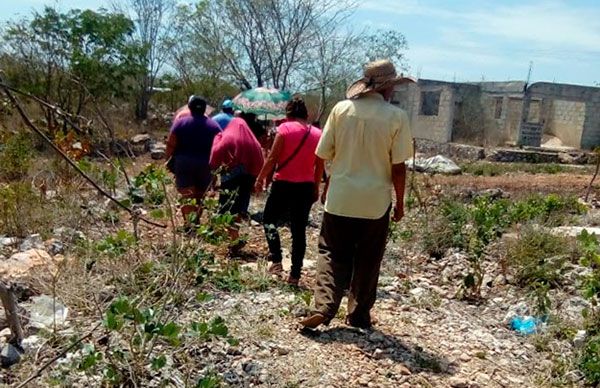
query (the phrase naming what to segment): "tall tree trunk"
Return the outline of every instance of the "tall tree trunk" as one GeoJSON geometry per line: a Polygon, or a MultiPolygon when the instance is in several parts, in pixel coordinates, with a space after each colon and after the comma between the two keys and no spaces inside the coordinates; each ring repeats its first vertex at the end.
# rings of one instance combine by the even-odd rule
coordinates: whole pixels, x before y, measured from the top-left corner
{"type": "Polygon", "coordinates": [[[143,120],[147,119],[150,96],[150,92],[145,89],[139,95],[136,107],[136,118],[143,120]]]}

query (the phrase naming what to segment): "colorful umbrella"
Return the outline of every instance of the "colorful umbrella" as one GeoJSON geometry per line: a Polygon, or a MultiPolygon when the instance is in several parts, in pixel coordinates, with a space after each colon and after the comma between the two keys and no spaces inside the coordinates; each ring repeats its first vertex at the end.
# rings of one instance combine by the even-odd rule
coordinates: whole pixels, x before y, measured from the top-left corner
{"type": "Polygon", "coordinates": [[[263,116],[267,119],[280,119],[285,117],[285,108],[287,103],[291,98],[291,93],[286,91],[282,91],[273,88],[259,87],[257,88],[249,89],[237,95],[233,100],[235,108],[247,113],[253,113],[262,118],[263,116]]]}

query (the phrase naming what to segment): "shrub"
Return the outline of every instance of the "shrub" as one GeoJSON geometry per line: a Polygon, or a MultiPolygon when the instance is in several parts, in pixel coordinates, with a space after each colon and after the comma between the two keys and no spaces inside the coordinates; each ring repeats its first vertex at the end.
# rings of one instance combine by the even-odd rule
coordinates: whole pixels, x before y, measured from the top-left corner
{"type": "Polygon", "coordinates": [[[508,262],[515,272],[515,279],[520,286],[527,287],[535,290],[546,285],[554,287],[560,284],[561,278],[561,272],[567,260],[573,257],[575,253],[575,249],[566,237],[557,236],[543,229],[530,226],[526,226],[520,233],[518,239],[509,246],[508,251],[508,262]]]}
{"type": "Polygon", "coordinates": [[[582,168],[578,166],[568,166],[552,163],[500,163],[478,162],[461,165],[461,168],[464,173],[471,174],[477,176],[498,176],[511,173],[536,174],[555,174],[573,172],[582,172],[582,168]]]}
{"type": "Polygon", "coordinates": [[[575,196],[562,196],[555,194],[550,194],[546,196],[538,195],[533,195],[521,201],[518,201],[512,204],[508,216],[511,223],[517,223],[537,219],[541,222],[553,225],[563,223],[565,215],[578,214],[584,214],[587,210],[585,205],[581,204],[575,196]]]}
{"type": "Polygon", "coordinates": [[[127,252],[127,250],[135,244],[135,237],[130,233],[126,231],[121,229],[116,234],[107,236],[107,237],[99,241],[96,246],[96,249],[101,252],[106,253],[112,256],[117,256],[122,255],[127,252]]]}
{"type": "Polygon", "coordinates": [[[438,259],[442,258],[446,251],[450,248],[459,244],[456,240],[460,238],[460,234],[455,233],[454,226],[455,226],[448,218],[443,216],[440,214],[434,214],[428,221],[422,237],[422,249],[430,256],[438,259]]]}
{"type": "MultiPolygon", "coordinates": [[[[150,164],[139,174],[134,178],[132,187],[129,194],[133,203],[142,203],[144,202],[150,205],[162,205],[166,198],[166,194],[163,185],[167,184],[169,181],[165,168],[160,167],[150,164]]],[[[110,181],[113,177],[108,176],[105,178],[110,181]]]]}
{"type": "Polygon", "coordinates": [[[584,230],[577,238],[583,254],[580,260],[581,265],[585,266],[590,270],[589,274],[582,279],[581,284],[582,291],[584,298],[590,301],[591,307],[582,311],[588,331],[593,334],[598,334],[600,329],[600,314],[597,307],[600,303],[600,246],[596,234],[591,234],[584,230]]]}
{"type": "Polygon", "coordinates": [[[29,134],[25,133],[18,133],[7,137],[0,152],[0,177],[5,180],[15,180],[21,178],[27,173],[32,161],[32,155],[33,149],[29,134]]]}
{"type": "Polygon", "coordinates": [[[588,383],[595,386],[600,383],[600,336],[596,336],[589,339],[582,351],[579,362],[579,368],[586,378],[588,383]]]}
{"type": "MultiPolygon", "coordinates": [[[[586,212],[586,207],[580,203],[576,197],[564,197],[554,194],[546,196],[535,195],[521,201],[510,201],[506,199],[495,199],[486,195],[475,197],[470,204],[451,199],[443,200],[439,208],[424,215],[422,242],[424,251],[433,257],[439,258],[451,247],[460,248],[468,254],[471,269],[464,279],[463,289],[469,290],[470,296],[477,298],[483,277],[483,270],[481,260],[490,244],[498,238],[510,227],[516,223],[537,220],[543,223],[551,224],[561,217],[572,214],[580,214],[586,212]]],[[[570,246],[558,237],[548,235],[544,236],[535,236],[531,235],[522,240],[523,245],[516,246],[511,253],[517,261],[513,264],[519,268],[519,280],[525,283],[555,284],[558,276],[555,272],[563,266],[565,257],[552,255],[552,251],[570,246]],[[540,248],[545,256],[541,259],[545,264],[540,267],[537,254],[540,248]],[[546,241],[551,239],[554,243],[546,241]]],[[[538,301],[545,303],[543,288],[538,287],[538,301]]],[[[566,251],[561,251],[561,254],[568,255],[566,251]]]]}
{"type": "Polygon", "coordinates": [[[0,228],[2,232],[9,235],[23,237],[30,233],[37,232],[44,232],[49,225],[51,216],[46,211],[44,202],[40,200],[40,196],[34,192],[30,184],[19,182],[14,182],[0,187],[0,228]]]}

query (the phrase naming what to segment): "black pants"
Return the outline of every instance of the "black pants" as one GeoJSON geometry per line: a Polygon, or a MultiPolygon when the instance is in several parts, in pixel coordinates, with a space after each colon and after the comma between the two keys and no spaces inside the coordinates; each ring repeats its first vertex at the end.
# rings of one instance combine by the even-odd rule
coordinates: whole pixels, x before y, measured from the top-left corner
{"type": "Polygon", "coordinates": [[[350,324],[359,327],[368,327],[371,323],[370,311],[374,304],[381,263],[385,251],[390,219],[389,209],[382,218],[373,220],[339,216],[325,213],[323,217],[322,226],[319,242],[319,258],[317,264],[317,269],[315,295],[315,312],[322,314],[330,320],[336,315],[345,290],[349,287],[347,318],[350,324]]]}
{"type": "Polygon", "coordinates": [[[228,212],[234,215],[238,215],[246,218],[248,214],[248,209],[256,177],[246,174],[241,174],[237,176],[221,183],[221,191],[219,197],[219,213],[222,214],[228,212]]]}
{"type": "Polygon", "coordinates": [[[274,263],[282,262],[281,244],[277,226],[283,215],[288,211],[290,215],[290,227],[292,238],[292,252],[291,257],[292,263],[291,276],[296,278],[300,277],[304,257],[306,249],[306,227],[308,223],[310,210],[313,202],[314,186],[313,182],[301,183],[297,183],[282,181],[275,181],[272,185],[271,191],[266,203],[263,218],[264,227],[270,253],[271,259],[274,263]]]}

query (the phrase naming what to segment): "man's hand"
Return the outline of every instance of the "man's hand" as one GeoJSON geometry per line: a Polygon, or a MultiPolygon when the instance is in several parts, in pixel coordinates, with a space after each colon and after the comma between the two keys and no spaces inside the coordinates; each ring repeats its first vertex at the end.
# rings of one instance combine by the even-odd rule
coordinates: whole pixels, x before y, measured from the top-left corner
{"type": "Polygon", "coordinates": [[[208,190],[208,192],[206,194],[207,198],[216,198],[218,195],[219,188],[215,187],[211,188],[213,189],[208,190]]]}
{"type": "Polygon", "coordinates": [[[327,197],[327,191],[325,188],[322,193],[320,198],[321,204],[323,204],[324,205],[326,201],[327,197]]]}
{"type": "Polygon", "coordinates": [[[319,185],[317,184],[315,184],[313,190],[313,195],[312,202],[314,203],[318,201],[319,200],[319,196],[320,192],[319,185]]]}
{"type": "Polygon", "coordinates": [[[403,204],[396,204],[396,206],[394,207],[392,219],[393,222],[398,222],[403,218],[404,214],[404,208],[403,204]]]}

